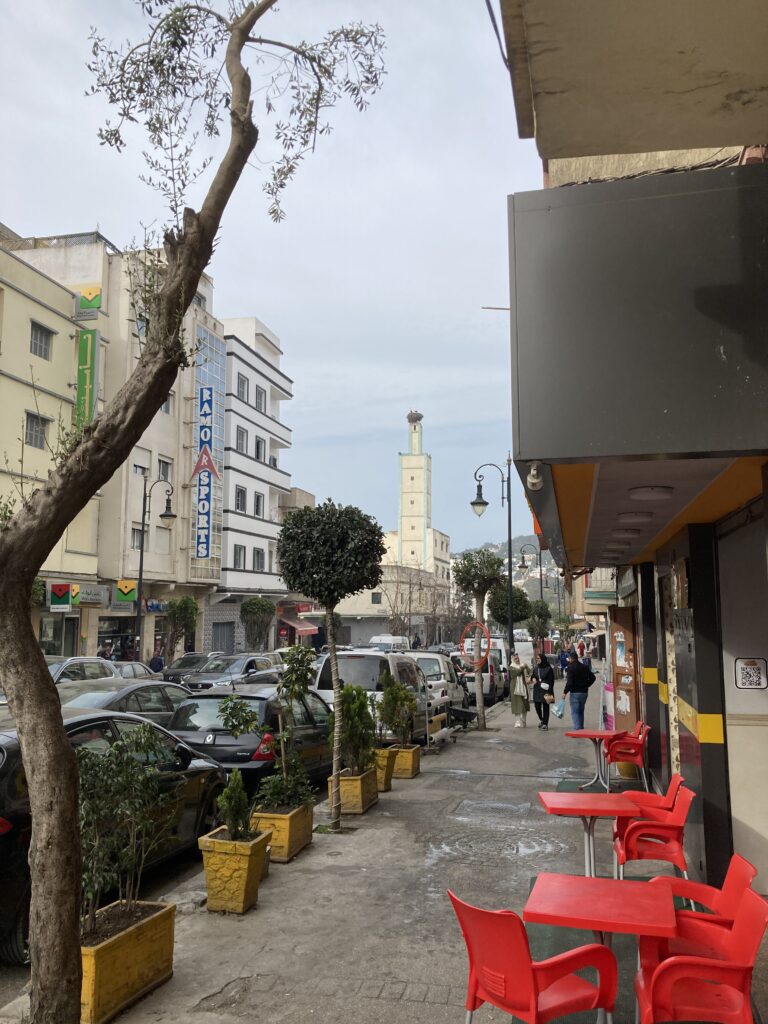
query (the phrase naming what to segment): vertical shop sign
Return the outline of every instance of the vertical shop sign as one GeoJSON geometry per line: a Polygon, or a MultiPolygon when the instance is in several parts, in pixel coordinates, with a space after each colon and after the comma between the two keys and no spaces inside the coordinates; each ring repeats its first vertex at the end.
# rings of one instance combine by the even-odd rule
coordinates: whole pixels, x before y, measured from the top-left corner
{"type": "Polygon", "coordinates": [[[198,458],[191,478],[197,477],[197,494],[194,550],[196,559],[210,559],[211,518],[212,508],[212,476],[218,476],[211,452],[213,440],[214,409],[213,388],[209,386],[199,388],[198,422],[198,458]]]}
{"type": "Polygon", "coordinates": [[[99,344],[98,330],[78,330],[78,358],[76,400],[76,425],[81,428],[92,421],[95,409],[98,353],[99,344]]]}

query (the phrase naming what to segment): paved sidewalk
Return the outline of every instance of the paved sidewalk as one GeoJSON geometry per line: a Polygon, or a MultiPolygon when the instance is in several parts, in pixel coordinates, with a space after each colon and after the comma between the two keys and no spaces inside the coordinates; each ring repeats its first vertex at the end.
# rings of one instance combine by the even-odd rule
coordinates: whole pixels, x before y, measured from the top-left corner
{"type": "MultiPolygon", "coordinates": [[[[468,900],[487,907],[523,908],[533,876],[540,870],[579,873],[583,865],[583,832],[579,821],[547,817],[535,794],[564,780],[590,777],[593,768],[592,747],[563,737],[564,723],[553,722],[548,733],[538,731],[533,713],[526,729],[514,729],[507,705],[490,710],[488,733],[469,732],[422,759],[422,773],[416,780],[395,780],[393,790],[365,815],[344,820],[351,829],[340,836],[316,834],[311,846],[289,865],[273,865],[260,893],[258,907],[242,918],[208,913],[195,907],[196,894],[205,888],[202,873],[187,880],[173,895],[188,911],[177,916],[175,977],[120,1018],[126,1024],[193,1022],[203,1024],[259,1019],[290,1024],[347,1020],[393,1024],[462,1021],[467,971],[464,945],[445,892],[449,887],[468,900]]],[[[609,824],[600,823],[597,832],[598,872],[610,874],[609,824]]],[[[535,957],[550,955],[552,934],[531,930],[535,957]]],[[[632,1013],[629,992],[615,1024],[630,1024],[632,1013]]],[[[484,1007],[477,1021],[507,1021],[508,1016],[484,1007]]],[[[631,980],[631,955],[621,984],[631,980]]],[[[326,806],[316,809],[316,822],[324,818],[326,806]]]]}

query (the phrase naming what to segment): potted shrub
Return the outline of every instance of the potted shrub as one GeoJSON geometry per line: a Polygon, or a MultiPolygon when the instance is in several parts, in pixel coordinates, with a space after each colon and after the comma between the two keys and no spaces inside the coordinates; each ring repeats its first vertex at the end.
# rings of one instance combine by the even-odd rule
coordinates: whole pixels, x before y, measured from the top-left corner
{"type": "Polygon", "coordinates": [[[391,727],[389,723],[392,717],[392,698],[393,692],[391,688],[394,680],[389,672],[382,674],[380,681],[384,690],[379,694],[369,694],[369,702],[372,716],[375,722],[378,746],[375,750],[378,792],[390,792],[397,754],[394,748],[384,746],[385,735],[391,727]]]}
{"type": "Polygon", "coordinates": [[[420,746],[411,742],[413,719],[417,711],[417,702],[411,690],[398,681],[393,680],[389,686],[385,688],[385,694],[388,698],[380,713],[386,727],[398,737],[398,743],[392,747],[396,752],[396,756],[393,777],[400,779],[414,778],[420,771],[420,746]]]}
{"type": "MultiPolygon", "coordinates": [[[[361,814],[378,801],[377,773],[375,766],[375,725],[368,702],[368,694],[363,688],[346,685],[341,691],[341,755],[345,767],[340,776],[340,790],[341,812],[348,814],[361,814]]],[[[332,789],[333,779],[328,779],[329,806],[332,802],[332,789]]]]}
{"type": "MultiPolygon", "coordinates": [[[[218,809],[224,824],[197,841],[203,857],[208,897],[207,908],[211,912],[221,911],[242,914],[256,904],[267,848],[271,835],[269,831],[251,832],[249,802],[239,769],[234,769],[224,790],[218,800],[218,809]]],[[[235,696],[222,700],[220,714],[223,725],[236,738],[244,733],[259,731],[258,713],[249,708],[245,701],[235,696]]]]}
{"type": "Polygon", "coordinates": [[[284,655],[285,667],[277,689],[280,700],[278,741],[280,752],[275,774],[262,781],[250,818],[251,828],[271,829],[271,860],[280,863],[288,862],[312,841],[314,795],[303,766],[293,750],[293,702],[313,684],[315,675],[314,666],[316,656],[313,649],[297,646],[289,649],[284,655]]]}
{"type": "Polygon", "coordinates": [[[175,801],[162,792],[159,772],[148,771],[146,766],[167,759],[167,751],[160,747],[156,730],[141,724],[102,752],[79,748],[78,753],[80,777],[80,828],[83,859],[82,882],[81,954],[82,958],[81,1024],[103,1024],[173,975],[174,924],[175,905],[156,902],[143,902],[138,899],[144,864],[169,835],[175,815],[175,801]],[[100,909],[103,895],[114,890],[120,898],[100,909]]]}

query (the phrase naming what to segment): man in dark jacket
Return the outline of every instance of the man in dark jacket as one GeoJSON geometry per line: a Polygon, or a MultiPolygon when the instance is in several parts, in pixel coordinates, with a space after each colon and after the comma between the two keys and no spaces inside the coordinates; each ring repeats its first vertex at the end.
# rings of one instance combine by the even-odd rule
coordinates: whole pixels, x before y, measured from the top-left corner
{"type": "Polygon", "coordinates": [[[573,651],[568,654],[568,665],[566,671],[566,683],[564,689],[564,695],[569,695],[569,700],[572,720],[574,730],[582,730],[584,726],[584,711],[589,688],[594,682],[596,677],[586,666],[579,662],[577,653],[573,651]]]}

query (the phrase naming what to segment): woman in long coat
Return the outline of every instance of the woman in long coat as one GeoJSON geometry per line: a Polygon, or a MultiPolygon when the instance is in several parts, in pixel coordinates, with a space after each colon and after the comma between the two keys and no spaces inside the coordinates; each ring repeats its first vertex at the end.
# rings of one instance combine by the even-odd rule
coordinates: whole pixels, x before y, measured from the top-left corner
{"type": "Polygon", "coordinates": [[[520,664],[519,656],[515,654],[510,669],[510,692],[511,710],[515,717],[515,728],[527,726],[526,717],[530,708],[530,704],[528,696],[528,670],[526,666],[520,664]]]}
{"type": "Polygon", "coordinates": [[[538,662],[533,673],[533,699],[536,712],[539,719],[539,728],[547,731],[550,711],[550,704],[546,699],[547,695],[554,699],[554,671],[547,659],[545,654],[541,653],[538,656],[538,662]]]}

